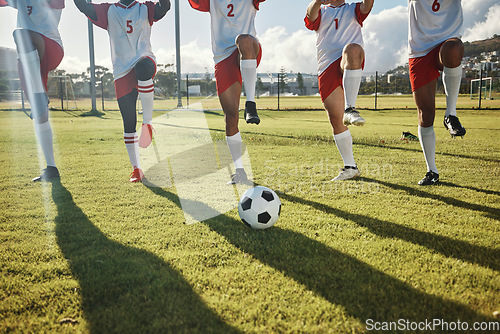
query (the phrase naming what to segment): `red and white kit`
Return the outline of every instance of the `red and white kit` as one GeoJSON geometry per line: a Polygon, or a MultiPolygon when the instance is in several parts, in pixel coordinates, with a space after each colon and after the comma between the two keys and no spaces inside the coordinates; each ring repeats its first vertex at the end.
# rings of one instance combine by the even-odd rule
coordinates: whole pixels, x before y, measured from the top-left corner
{"type": "MultiPolygon", "coordinates": [[[[36,32],[40,34],[44,40],[45,45],[45,49],[40,61],[40,68],[42,83],[45,89],[47,88],[48,73],[56,68],[63,59],[64,53],[62,41],[58,30],[58,26],[60,21],[62,10],[65,6],[64,0],[17,0],[17,28],[24,29],[36,32]]],[[[19,70],[21,74],[24,72],[20,65],[19,70]]],[[[23,88],[26,88],[24,80],[22,80],[23,88]]],[[[0,5],[7,5],[7,2],[2,2],[0,5]]],[[[24,75],[20,76],[24,79],[24,75]]]]}
{"type": "Polygon", "coordinates": [[[360,7],[361,3],[345,3],[337,7],[331,5],[321,6],[318,18],[312,23],[307,17],[305,18],[306,28],[317,32],[317,44],[318,74],[323,73],[332,63],[341,58],[343,49],[347,44],[354,43],[364,46],[361,29],[364,21],[369,14],[364,15],[360,11],[360,7]]]}
{"type": "Polygon", "coordinates": [[[214,59],[216,64],[229,57],[237,49],[235,41],[237,36],[241,34],[248,34],[256,37],[256,31],[254,23],[256,14],[259,9],[259,4],[266,0],[199,0],[199,3],[195,3],[193,0],[189,0],[191,7],[202,12],[209,12],[211,16],[212,48],[214,59]]]}
{"type": "Polygon", "coordinates": [[[155,3],[149,1],[142,3],[135,1],[128,6],[123,5],[119,2],[115,3],[109,3],[93,4],[97,14],[96,22],[89,18],[93,23],[107,31],[109,36],[112,62],[113,64],[113,74],[115,81],[125,76],[132,70],[139,60],[145,57],[149,57],[156,63],[155,57],[150,44],[151,28],[154,22],[155,3]]]}
{"type": "Polygon", "coordinates": [[[434,49],[438,45],[451,38],[460,38],[462,33],[463,19],[461,0],[408,0],[409,26],[409,48],[410,58],[416,58],[424,56],[434,49]]]}
{"type": "Polygon", "coordinates": [[[442,43],[451,38],[460,38],[463,24],[463,14],[460,0],[409,0],[408,6],[409,16],[409,61],[410,79],[413,91],[417,90],[438,77],[443,69],[439,62],[439,52],[442,43]]]}
{"type": "Polygon", "coordinates": [[[60,21],[62,10],[64,7],[64,0],[18,0],[17,3],[18,12],[17,21],[17,27],[20,28],[30,30],[38,33],[57,42],[62,47],[62,41],[58,29],[58,25],[60,21]]]}

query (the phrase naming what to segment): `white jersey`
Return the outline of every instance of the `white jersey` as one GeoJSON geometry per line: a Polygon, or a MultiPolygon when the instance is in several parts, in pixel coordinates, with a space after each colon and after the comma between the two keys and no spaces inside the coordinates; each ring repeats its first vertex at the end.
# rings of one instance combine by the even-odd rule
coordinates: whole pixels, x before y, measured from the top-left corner
{"type": "Polygon", "coordinates": [[[321,6],[318,18],[313,23],[306,17],[305,22],[308,29],[317,31],[317,45],[318,74],[323,73],[328,67],[342,56],[342,51],[347,44],[354,43],[364,46],[362,34],[361,30],[363,21],[368,16],[360,13],[360,3],[345,3],[337,7],[331,5],[321,6]]]}
{"type": "Polygon", "coordinates": [[[20,28],[30,30],[38,33],[57,42],[62,48],[63,44],[58,29],[62,11],[64,7],[64,0],[17,0],[17,7],[18,11],[17,20],[17,27],[20,28]]]}
{"type": "Polygon", "coordinates": [[[150,57],[156,62],[150,43],[151,27],[154,21],[154,16],[155,4],[152,2],[141,3],[134,1],[128,7],[119,2],[112,4],[108,3],[96,4],[93,5],[96,10],[97,18],[93,23],[102,28],[107,30],[109,36],[114,80],[121,78],[130,72],[139,60],[145,57],[150,57]]]}
{"type": "Polygon", "coordinates": [[[236,37],[241,34],[248,34],[256,37],[256,31],[254,23],[255,17],[259,7],[259,3],[265,0],[201,0],[197,3],[189,0],[192,7],[198,10],[210,13],[211,21],[212,50],[214,56],[214,60],[216,64],[227,58],[237,49],[236,42],[236,37]]]}
{"type": "Polygon", "coordinates": [[[460,38],[462,33],[463,19],[461,0],[409,0],[408,4],[409,24],[409,37],[408,41],[410,58],[415,58],[424,56],[432,50],[436,46],[450,38],[460,38]]]}

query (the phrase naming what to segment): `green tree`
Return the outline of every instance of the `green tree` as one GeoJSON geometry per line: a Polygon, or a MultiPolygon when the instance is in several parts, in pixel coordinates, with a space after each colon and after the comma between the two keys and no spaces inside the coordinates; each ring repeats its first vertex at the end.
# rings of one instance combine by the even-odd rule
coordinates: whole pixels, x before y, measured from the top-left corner
{"type": "Polygon", "coordinates": [[[301,95],[304,95],[304,91],[305,87],[304,84],[304,80],[302,74],[299,72],[297,75],[297,82],[298,88],[300,91],[301,95]]]}

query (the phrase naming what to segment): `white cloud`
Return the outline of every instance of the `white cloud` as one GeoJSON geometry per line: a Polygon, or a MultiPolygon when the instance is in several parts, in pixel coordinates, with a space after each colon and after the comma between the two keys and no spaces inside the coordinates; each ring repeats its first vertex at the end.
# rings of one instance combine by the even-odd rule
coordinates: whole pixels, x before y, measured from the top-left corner
{"type": "Polygon", "coordinates": [[[489,8],[485,16],[482,20],[474,23],[472,27],[466,28],[463,39],[465,41],[472,41],[481,40],[485,39],[490,38],[495,34],[500,34],[500,4],[497,4],[489,8]]]}
{"type": "Polygon", "coordinates": [[[399,65],[402,65],[408,61],[407,41],[408,37],[407,16],[407,8],[402,6],[398,6],[390,9],[384,10],[377,14],[373,14],[368,17],[364,24],[363,33],[365,45],[366,62],[365,65],[365,72],[373,72],[377,71],[382,72],[392,69],[399,65]]]}
{"type": "Polygon", "coordinates": [[[289,71],[308,73],[317,73],[316,50],[315,44],[316,40],[316,33],[305,30],[299,30],[291,34],[286,31],[284,27],[278,26],[269,29],[259,36],[259,39],[263,49],[263,58],[259,67],[259,72],[279,72],[282,67],[289,71]]]}

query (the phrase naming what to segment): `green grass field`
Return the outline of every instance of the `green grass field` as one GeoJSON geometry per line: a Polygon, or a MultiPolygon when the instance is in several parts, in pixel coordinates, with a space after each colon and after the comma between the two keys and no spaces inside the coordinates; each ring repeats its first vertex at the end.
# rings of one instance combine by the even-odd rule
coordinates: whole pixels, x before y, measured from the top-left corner
{"type": "MultiPolygon", "coordinates": [[[[102,117],[81,117],[90,102],[78,101],[80,110],[50,112],[55,139],[56,160],[62,175],[60,183],[31,183],[40,170],[32,122],[14,104],[0,104],[0,239],[0,332],[59,333],[367,333],[367,325],[378,323],[378,332],[404,332],[382,328],[383,322],[410,322],[410,326],[435,319],[472,326],[477,322],[487,327],[477,333],[495,333],[500,320],[492,314],[500,309],[500,101],[484,101],[485,110],[472,109],[478,102],[462,96],[458,115],[468,134],[463,138],[452,139],[442,125],[443,109],[438,110],[435,124],[437,159],[441,184],[422,188],[415,183],[427,172],[419,143],[399,140],[403,130],[417,134],[417,116],[411,96],[379,98],[379,110],[361,109],[367,125],[352,129],[355,157],[363,176],[354,182],[330,183],[342,164],[319,98],[290,98],[282,99],[279,112],[274,98],[259,99],[261,125],[239,124],[250,157],[255,183],[275,189],[283,204],[281,218],[269,230],[253,231],[240,222],[236,208],[214,218],[187,225],[175,186],[161,188],[129,183],[130,165],[124,145],[121,117],[112,101],[107,101],[107,109],[102,117]]],[[[202,100],[211,136],[216,141],[224,140],[224,122],[217,99],[202,100]]],[[[359,106],[373,109],[373,97],[359,97],[359,106]]],[[[177,101],[157,101],[157,109],[173,109],[177,101]]],[[[444,97],[438,97],[438,108],[444,106],[444,97]]],[[[408,333],[422,332],[408,326],[408,333]]],[[[166,111],[155,111],[156,118],[166,111]]],[[[434,332],[446,332],[441,326],[434,332]]]]}

